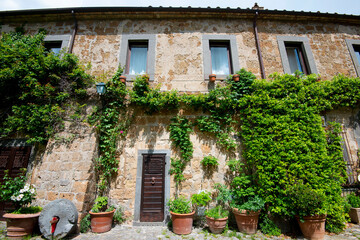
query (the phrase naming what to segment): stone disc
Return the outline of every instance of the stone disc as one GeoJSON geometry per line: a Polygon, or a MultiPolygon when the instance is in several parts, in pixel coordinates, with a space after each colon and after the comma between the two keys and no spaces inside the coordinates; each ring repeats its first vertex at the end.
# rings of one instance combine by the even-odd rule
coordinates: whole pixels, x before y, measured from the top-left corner
{"type": "Polygon", "coordinates": [[[53,201],[46,205],[43,209],[39,217],[39,227],[41,232],[46,239],[52,239],[51,229],[51,225],[50,221],[55,217],[59,218],[54,234],[54,239],[58,239],[66,237],[70,233],[76,230],[78,219],[78,213],[76,208],[74,204],[70,201],[66,199],[60,199],[53,201]]]}

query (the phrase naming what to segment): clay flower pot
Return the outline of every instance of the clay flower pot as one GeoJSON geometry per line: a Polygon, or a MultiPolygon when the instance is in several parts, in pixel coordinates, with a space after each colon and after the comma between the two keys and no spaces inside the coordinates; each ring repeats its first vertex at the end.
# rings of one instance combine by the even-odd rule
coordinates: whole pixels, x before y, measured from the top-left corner
{"type": "Polygon", "coordinates": [[[219,234],[223,232],[223,231],[226,226],[226,222],[227,224],[228,217],[224,218],[216,219],[206,216],[206,220],[208,225],[211,232],[215,234],[219,234]]]}
{"type": "Polygon", "coordinates": [[[176,234],[181,235],[190,234],[192,230],[193,221],[193,217],[195,213],[195,211],[191,212],[193,213],[183,214],[178,214],[170,211],[171,215],[173,231],[176,234]]]}
{"type": "Polygon", "coordinates": [[[34,226],[38,224],[38,220],[40,213],[39,211],[38,213],[30,214],[17,214],[7,213],[2,216],[6,219],[7,225],[7,237],[12,238],[22,238],[32,234],[34,226]]]}
{"type": "Polygon", "coordinates": [[[108,212],[104,212],[94,213],[90,211],[91,221],[91,228],[92,232],[99,233],[101,233],[106,232],[111,230],[114,212],[115,212],[115,208],[113,211],[108,212]]]}
{"type": "Polygon", "coordinates": [[[238,74],[234,74],[233,76],[233,80],[236,82],[240,81],[239,80],[240,75],[238,74]]]}
{"type": "Polygon", "coordinates": [[[119,77],[121,82],[125,84],[126,82],[126,76],[123,76],[123,75],[119,77]]]}
{"type": "Polygon", "coordinates": [[[360,208],[351,208],[349,212],[349,215],[351,219],[351,222],[353,222],[357,224],[359,224],[360,222],[360,208]]]}
{"type": "Polygon", "coordinates": [[[297,220],[299,224],[301,230],[305,238],[312,240],[320,240],[324,239],[325,233],[325,227],[326,215],[322,215],[318,216],[307,216],[303,217],[304,221],[305,222],[301,222],[299,217],[296,217],[297,220]]]}
{"type": "Polygon", "coordinates": [[[235,208],[234,207],[233,211],[239,231],[243,233],[250,234],[255,234],[257,230],[258,221],[259,217],[260,211],[255,212],[253,211],[243,210],[239,210],[235,208]]]}
{"type": "Polygon", "coordinates": [[[216,74],[210,74],[209,77],[209,81],[211,82],[215,82],[216,78],[216,74]]]}

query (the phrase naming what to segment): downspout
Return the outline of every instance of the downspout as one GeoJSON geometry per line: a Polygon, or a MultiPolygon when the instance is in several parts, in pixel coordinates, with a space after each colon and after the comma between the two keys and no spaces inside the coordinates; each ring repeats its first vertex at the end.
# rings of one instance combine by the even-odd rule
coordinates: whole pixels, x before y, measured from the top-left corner
{"type": "Polygon", "coordinates": [[[69,49],[68,52],[68,53],[72,53],[74,42],[78,27],[77,19],[76,19],[74,10],[71,11],[74,21],[74,28],[72,34],[72,36],[69,49]]]}
{"type": "Polygon", "coordinates": [[[258,11],[256,11],[253,25],[254,29],[255,37],[256,41],[256,45],[258,54],[260,67],[261,73],[261,75],[262,79],[266,79],[265,71],[263,62],[262,53],[261,51],[259,39],[257,27],[257,23],[258,11]]]}

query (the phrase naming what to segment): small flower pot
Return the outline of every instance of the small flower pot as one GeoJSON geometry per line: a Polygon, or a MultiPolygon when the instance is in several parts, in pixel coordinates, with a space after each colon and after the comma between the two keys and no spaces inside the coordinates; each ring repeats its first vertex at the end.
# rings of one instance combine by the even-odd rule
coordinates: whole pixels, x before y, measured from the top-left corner
{"type": "Polygon", "coordinates": [[[255,234],[257,230],[258,221],[259,217],[260,211],[255,212],[253,211],[243,210],[239,210],[235,208],[234,207],[233,211],[239,231],[243,233],[250,234],[255,234]]]}
{"type": "Polygon", "coordinates": [[[6,219],[7,227],[7,232],[6,236],[10,238],[20,239],[32,234],[34,226],[38,225],[38,220],[40,213],[39,211],[38,213],[30,214],[17,214],[7,213],[2,216],[6,219]]]}
{"type": "Polygon", "coordinates": [[[325,227],[326,215],[322,215],[318,216],[317,215],[315,216],[307,216],[303,217],[303,222],[301,221],[299,217],[296,217],[297,220],[301,230],[305,238],[312,240],[323,240],[325,236],[325,227]]]}
{"type": "Polygon", "coordinates": [[[238,82],[239,80],[240,75],[238,74],[234,74],[233,76],[233,80],[234,82],[238,82]]]}
{"type": "Polygon", "coordinates": [[[225,228],[227,223],[228,217],[224,218],[216,219],[206,216],[206,220],[208,225],[211,232],[215,234],[219,234],[223,232],[224,228],[225,228]]]}
{"type": "Polygon", "coordinates": [[[119,77],[121,82],[125,84],[126,82],[126,76],[123,76],[123,75],[119,77]]]}
{"type": "Polygon", "coordinates": [[[216,78],[216,74],[210,74],[209,77],[209,81],[211,82],[215,82],[216,78]]]}
{"type": "Polygon", "coordinates": [[[180,214],[174,213],[170,211],[172,222],[173,231],[175,234],[182,235],[190,234],[192,230],[193,220],[193,216],[194,218],[195,211],[191,212],[193,213],[184,214],[180,214]]]}
{"type": "Polygon", "coordinates": [[[115,208],[113,211],[108,212],[104,212],[94,213],[90,211],[91,221],[91,228],[92,232],[99,233],[101,233],[106,232],[111,230],[114,212],[115,212],[115,208]]]}
{"type": "Polygon", "coordinates": [[[360,208],[351,208],[349,212],[349,215],[351,219],[351,222],[353,222],[357,224],[359,224],[360,222],[360,208]]]}

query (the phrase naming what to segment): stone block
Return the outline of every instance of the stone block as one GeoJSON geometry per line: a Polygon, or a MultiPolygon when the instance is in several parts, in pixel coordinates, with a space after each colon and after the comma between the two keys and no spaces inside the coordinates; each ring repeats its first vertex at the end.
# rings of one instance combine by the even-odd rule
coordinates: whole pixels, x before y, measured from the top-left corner
{"type": "Polygon", "coordinates": [[[72,189],[72,192],[79,193],[86,193],[87,191],[88,185],[88,181],[76,181],[78,182],[74,182],[72,189]]]}
{"type": "Polygon", "coordinates": [[[71,201],[75,200],[74,199],[74,195],[75,197],[74,193],[59,193],[59,197],[62,199],[67,199],[71,201]]]}
{"type": "Polygon", "coordinates": [[[59,193],[57,192],[48,191],[46,194],[47,194],[47,200],[49,201],[53,201],[57,199],[58,199],[58,197],[59,193]]]}

